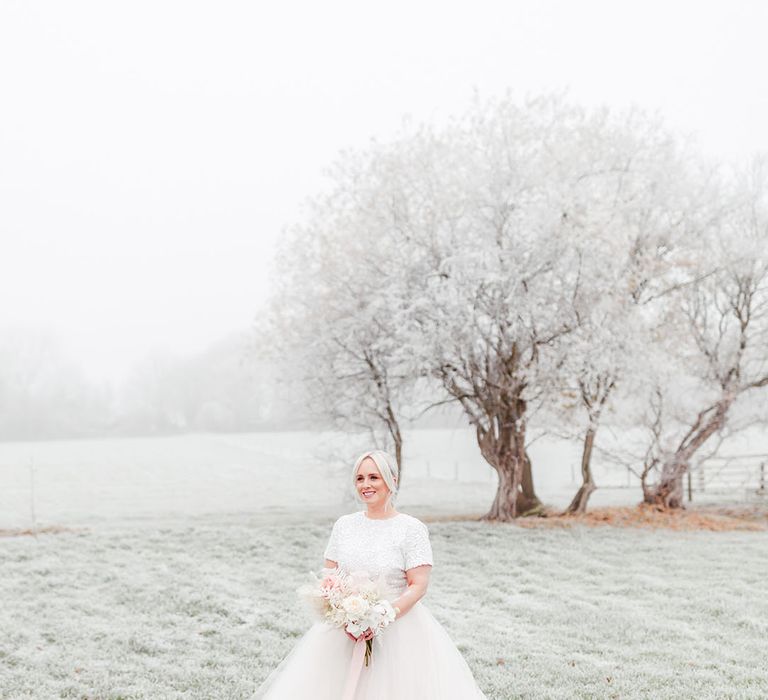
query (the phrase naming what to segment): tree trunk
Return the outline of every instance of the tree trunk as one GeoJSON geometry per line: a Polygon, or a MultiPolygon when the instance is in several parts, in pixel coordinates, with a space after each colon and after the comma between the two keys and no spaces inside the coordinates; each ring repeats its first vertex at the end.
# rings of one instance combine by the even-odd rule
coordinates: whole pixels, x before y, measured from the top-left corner
{"type": "Polygon", "coordinates": [[[517,514],[523,516],[532,515],[540,512],[543,506],[535,492],[532,471],[532,467],[530,457],[526,450],[524,457],[521,485],[517,495],[517,514]]]}
{"type": "Polygon", "coordinates": [[[390,402],[386,403],[386,426],[394,446],[395,458],[398,469],[398,488],[402,488],[403,478],[403,438],[395,412],[390,402]]]}
{"type": "Polygon", "coordinates": [[[648,488],[644,493],[644,502],[658,507],[665,510],[670,509],[684,509],[683,472],[678,477],[663,478],[656,484],[652,487],[648,488]]]}
{"type": "Polygon", "coordinates": [[[483,518],[484,520],[497,521],[510,521],[517,517],[518,512],[517,507],[517,498],[515,497],[514,478],[511,469],[497,469],[498,480],[497,491],[493,503],[490,509],[483,518]]]}
{"type": "Polygon", "coordinates": [[[700,412],[694,424],[679,445],[676,451],[663,462],[659,483],[652,486],[644,486],[644,502],[665,509],[684,509],[684,495],[683,478],[695,453],[707,440],[713,434],[725,424],[727,413],[734,399],[733,394],[727,393],[720,401],[700,412]]]}
{"type": "Polygon", "coordinates": [[[591,470],[591,459],[596,433],[596,429],[590,426],[587,431],[584,442],[581,465],[582,483],[576,494],[569,505],[564,512],[564,514],[582,514],[586,512],[588,501],[590,496],[597,488],[594,482],[591,470]]]}
{"type": "Polygon", "coordinates": [[[482,519],[487,520],[508,522],[520,516],[531,515],[541,511],[542,505],[535,493],[532,474],[531,461],[524,448],[525,431],[502,430],[498,440],[488,433],[478,428],[478,442],[483,456],[496,471],[498,478],[497,492],[490,509],[482,519]]]}
{"type": "Polygon", "coordinates": [[[397,423],[395,423],[394,428],[390,424],[390,429],[394,444],[395,454],[395,458],[398,469],[398,489],[402,488],[403,478],[403,441],[401,432],[397,423]]]}

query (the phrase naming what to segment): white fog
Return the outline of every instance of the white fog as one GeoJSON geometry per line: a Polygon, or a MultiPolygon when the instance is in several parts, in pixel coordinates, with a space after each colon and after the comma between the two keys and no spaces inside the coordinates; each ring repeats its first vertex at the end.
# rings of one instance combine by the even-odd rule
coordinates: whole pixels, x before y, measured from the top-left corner
{"type": "Polygon", "coordinates": [[[400,528],[405,598],[391,599],[393,629],[379,629],[372,661],[343,700],[766,698],[768,478],[768,179],[767,4],[756,0],[582,0],[330,2],[6,0],[0,14],[0,700],[71,699],[336,700],[364,636],[311,647],[318,624],[295,596],[310,570],[345,564],[330,548],[341,522],[400,528]],[[407,563],[412,540],[422,559],[407,563]]]}
{"type": "Polygon", "coordinates": [[[247,330],[268,293],[270,262],[282,230],[301,218],[301,203],[323,186],[322,173],[342,150],[393,136],[404,118],[439,123],[467,107],[475,92],[486,98],[512,90],[518,97],[562,89],[583,105],[638,106],[660,115],[715,157],[743,159],[768,147],[768,100],[761,88],[766,10],[762,3],[574,3],[552,1],[478,4],[396,3],[385,12],[348,3],[282,3],[267,8],[249,3],[133,3],[122,8],[95,2],[6,3],[1,11],[0,50],[4,109],[0,112],[1,198],[0,325],[13,334],[45,332],[90,380],[118,382],[145,356],[156,351],[183,355],[199,352],[229,333],[247,330]]]}

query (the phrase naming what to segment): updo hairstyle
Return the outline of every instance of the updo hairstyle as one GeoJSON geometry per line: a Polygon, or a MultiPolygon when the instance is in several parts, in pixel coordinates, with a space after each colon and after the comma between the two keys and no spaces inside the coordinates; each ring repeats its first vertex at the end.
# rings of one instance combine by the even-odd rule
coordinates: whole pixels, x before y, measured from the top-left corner
{"type": "Polygon", "coordinates": [[[356,499],[361,502],[365,502],[360,499],[355,486],[358,469],[363,461],[367,458],[371,458],[377,466],[382,478],[390,491],[390,503],[392,503],[398,491],[399,471],[396,461],[389,453],[381,450],[373,450],[365,452],[356,459],[352,471],[352,483],[356,499]]]}

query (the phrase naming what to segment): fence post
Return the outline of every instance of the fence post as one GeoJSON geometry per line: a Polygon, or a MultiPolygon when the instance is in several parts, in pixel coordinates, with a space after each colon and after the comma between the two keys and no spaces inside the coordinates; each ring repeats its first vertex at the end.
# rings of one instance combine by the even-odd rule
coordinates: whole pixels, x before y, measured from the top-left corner
{"type": "Polygon", "coordinates": [[[687,470],[687,479],[688,501],[692,503],[692,484],[691,467],[689,466],[687,470]]]}
{"type": "Polygon", "coordinates": [[[34,458],[30,458],[29,466],[30,482],[30,512],[32,524],[32,530],[33,534],[37,539],[37,526],[35,506],[35,500],[36,496],[35,491],[35,471],[34,458]]]}
{"type": "Polygon", "coordinates": [[[766,463],[761,461],[760,467],[759,486],[758,490],[758,494],[764,495],[766,491],[765,484],[765,469],[766,463]]]}

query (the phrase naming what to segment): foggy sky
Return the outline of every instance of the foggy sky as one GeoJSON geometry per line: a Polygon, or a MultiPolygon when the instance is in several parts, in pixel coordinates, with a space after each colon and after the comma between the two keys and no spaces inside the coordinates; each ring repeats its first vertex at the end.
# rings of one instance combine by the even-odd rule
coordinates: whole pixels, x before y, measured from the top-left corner
{"type": "Polygon", "coordinates": [[[398,129],[404,116],[437,122],[465,107],[475,91],[487,97],[511,89],[518,95],[567,88],[572,98],[588,105],[637,105],[659,112],[674,127],[696,135],[703,152],[737,160],[768,149],[768,100],[763,73],[768,53],[763,33],[768,23],[768,5],[761,2],[541,2],[398,2],[387,3],[201,2],[5,2],[0,5],[0,298],[0,328],[16,325],[52,329],[93,378],[115,378],[151,349],[193,353],[230,331],[247,327],[269,290],[269,261],[282,227],[300,217],[300,202],[322,186],[322,171],[342,148],[363,145],[372,137],[386,138],[398,129]]]}

